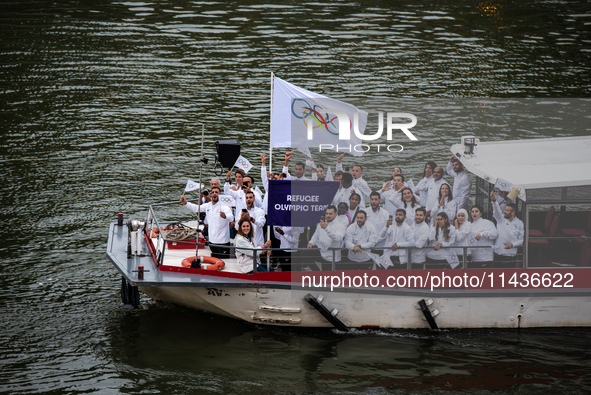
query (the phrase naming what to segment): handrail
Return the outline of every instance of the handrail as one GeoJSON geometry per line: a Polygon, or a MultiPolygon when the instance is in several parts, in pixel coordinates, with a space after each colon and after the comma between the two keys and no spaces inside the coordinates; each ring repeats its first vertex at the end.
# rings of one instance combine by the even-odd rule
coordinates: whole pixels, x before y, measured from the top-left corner
{"type": "MultiPolygon", "coordinates": [[[[344,247],[330,247],[323,249],[317,247],[305,248],[292,247],[286,248],[266,248],[262,249],[258,247],[241,247],[242,250],[261,251],[281,251],[287,249],[294,252],[309,251],[332,251],[331,270],[336,270],[336,263],[335,255],[336,251],[343,250],[344,247]]],[[[161,238],[164,245],[161,254],[156,246],[155,257],[159,266],[162,262],[166,247],[166,242],[172,242],[198,246],[198,245],[228,248],[228,245],[221,245],[207,242],[201,243],[198,236],[196,241],[176,240],[170,239],[164,236],[163,232],[158,231],[158,244],[161,238]]],[[[156,216],[154,208],[159,207],[181,204],[180,200],[149,205],[149,213],[144,228],[144,232],[151,225],[161,229],[160,224],[156,216]],[[149,224],[150,220],[154,222],[149,224]]],[[[462,268],[466,268],[467,263],[468,249],[491,249],[495,246],[441,246],[440,249],[453,249],[457,250],[462,249],[462,268]]],[[[413,263],[417,265],[417,262],[412,262],[412,250],[432,250],[434,246],[425,246],[423,247],[409,246],[407,247],[398,247],[398,250],[407,250],[407,263],[406,268],[411,269],[413,263]]],[[[528,239],[572,239],[577,238],[588,239],[584,236],[572,237],[544,237],[531,237],[528,239]]],[[[385,251],[390,249],[390,247],[375,247],[371,250],[381,250],[385,251]]],[[[257,260],[253,258],[253,272],[256,272],[256,264],[257,260]]],[[[269,270],[269,259],[267,259],[267,270],[269,270]]],[[[522,246],[516,248],[523,250],[522,246]]],[[[230,246],[230,248],[235,248],[235,246],[230,246]]],[[[255,253],[253,257],[259,255],[255,253]]],[[[194,201],[199,199],[191,199],[194,201]]]]}
{"type": "Polygon", "coordinates": [[[591,237],[590,237],[586,235],[578,235],[576,236],[530,236],[526,239],[531,240],[572,240],[576,239],[587,240],[591,238],[591,237]]]}

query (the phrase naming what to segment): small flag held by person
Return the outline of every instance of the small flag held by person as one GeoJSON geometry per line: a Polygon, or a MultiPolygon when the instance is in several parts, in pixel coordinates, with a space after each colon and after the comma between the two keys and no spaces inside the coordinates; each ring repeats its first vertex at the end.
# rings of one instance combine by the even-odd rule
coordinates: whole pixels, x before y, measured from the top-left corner
{"type": "Polygon", "coordinates": [[[236,202],[232,196],[228,195],[219,195],[219,203],[221,203],[223,205],[231,207],[235,207],[236,206],[236,202]]]}
{"type": "Polygon", "coordinates": [[[203,184],[190,180],[189,179],[185,188],[185,192],[193,191],[196,190],[201,189],[203,188],[203,184]]]}
{"type": "Polygon", "coordinates": [[[257,186],[255,186],[254,192],[257,197],[262,200],[263,200],[263,195],[264,195],[261,189],[257,186]]]}
{"type": "Polygon", "coordinates": [[[507,192],[511,191],[513,184],[503,179],[499,178],[498,178],[494,186],[500,190],[507,192]]]}
{"type": "Polygon", "coordinates": [[[309,148],[307,147],[299,147],[295,150],[302,152],[303,153],[311,159],[312,159],[312,156],[309,148]]]}
{"type": "Polygon", "coordinates": [[[459,265],[460,264],[459,259],[455,253],[455,252],[452,251],[446,258],[447,262],[449,263],[451,268],[453,269],[459,265]]]}
{"type": "Polygon", "coordinates": [[[379,255],[374,253],[370,253],[368,254],[371,260],[378,265],[386,269],[391,266],[393,266],[393,265],[390,259],[392,252],[391,250],[386,250],[382,256],[379,255]]]}
{"type": "Polygon", "coordinates": [[[241,154],[237,159],[234,165],[234,166],[239,168],[243,170],[247,174],[249,170],[252,169],[253,165],[244,157],[241,154]]]}

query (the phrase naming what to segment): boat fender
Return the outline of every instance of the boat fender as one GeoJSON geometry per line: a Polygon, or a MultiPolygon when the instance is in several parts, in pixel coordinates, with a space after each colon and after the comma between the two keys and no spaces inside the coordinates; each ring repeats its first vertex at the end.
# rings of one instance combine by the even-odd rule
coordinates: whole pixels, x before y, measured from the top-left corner
{"type": "MultiPolygon", "coordinates": [[[[211,257],[205,256],[201,256],[203,257],[199,257],[201,264],[201,269],[208,270],[216,271],[221,270],[225,267],[224,261],[218,258],[211,257]]],[[[192,256],[184,259],[181,263],[183,267],[190,268],[192,264],[196,257],[192,256]]]]}
{"type": "Polygon", "coordinates": [[[317,298],[310,294],[308,294],[303,298],[314,308],[336,328],[342,331],[349,331],[349,329],[341,320],[336,317],[338,311],[336,308],[331,311],[325,306],[321,303],[324,298],[322,294],[317,298]]]}
{"type": "Polygon", "coordinates": [[[436,322],[435,321],[434,316],[438,315],[440,313],[436,309],[433,313],[428,307],[428,306],[433,303],[426,304],[429,303],[423,299],[419,301],[418,302],[418,306],[419,305],[424,315],[432,330],[437,330],[439,329],[436,322]]]}
{"type": "Polygon", "coordinates": [[[121,290],[121,299],[124,305],[124,308],[129,309],[135,309],[139,307],[140,299],[139,291],[138,287],[133,285],[127,281],[125,277],[122,277],[121,290]]]}

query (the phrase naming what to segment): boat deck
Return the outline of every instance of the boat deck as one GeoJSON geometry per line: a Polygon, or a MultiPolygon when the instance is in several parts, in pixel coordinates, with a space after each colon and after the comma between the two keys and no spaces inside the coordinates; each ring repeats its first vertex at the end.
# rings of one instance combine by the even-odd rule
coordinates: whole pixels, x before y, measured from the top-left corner
{"type": "MultiPolygon", "coordinates": [[[[183,267],[181,263],[185,258],[196,256],[194,246],[180,249],[166,248],[162,264],[157,268],[151,251],[145,238],[143,237],[139,254],[132,254],[128,259],[127,250],[128,229],[126,225],[122,226],[112,223],[109,228],[109,235],[107,249],[107,256],[121,274],[132,286],[160,286],[164,285],[175,286],[203,286],[207,285],[244,286],[255,287],[259,285],[258,280],[270,283],[284,284],[290,281],[290,273],[264,273],[244,274],[239,271],[237,265],[237,259],[233,258],[223,259],[225,266],[222,270],[216,271],[188,268],[183,267]],[[138,270],[139,265],[144,267],[143,279],[139,279],[138,270]]],[[[207,246],[199,251],[199,256],[210,256],[210,251],[207,246]]],[[[155,247],[158,239],[150,238],[155,247]]]]}
{"type": "MultiPolygon", "coordinates": [[[[195,256],[195,246],[187,244],[185,248],[167,248],[166,252],[163,259],[162,266],[183,267],[181,263],[186,258],[195,256]]],[[[224,268],[219,271],[234,273],[241,273],[237,265],[237,258],[224,258],[223,260],[225,264],[224,268]]],[[[202,249],[198,249],[198,253],[200,257],[211,257],[211,252],[208,246],[206,246],[202,249]]],[[[151,240],[154,246],[156,246],[157,238],[152,238],[151,240]]],[[[182,244],[178,242],[177,246],[182,244]]]]}

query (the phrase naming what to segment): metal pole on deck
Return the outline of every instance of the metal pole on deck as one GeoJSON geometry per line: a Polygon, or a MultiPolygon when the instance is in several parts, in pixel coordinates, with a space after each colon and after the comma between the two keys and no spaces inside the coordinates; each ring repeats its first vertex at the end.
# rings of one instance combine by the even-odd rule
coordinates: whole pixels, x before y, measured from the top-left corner
{"type": "Polygon", "coordinates": [[[198,253],[199,247],[199,233],[201,213],[200,209],[202,198],[203,187],[202,178],[202,169],[204,158],[203,159],[204,145],[204,123],[202,123],[201,151],[200,165],[199,174],[199,178],[200,190],[198,204],[198,214],[196,234],[196,252],[195,259],[191,266],[200,267],[200,261],[198,253]]]}

